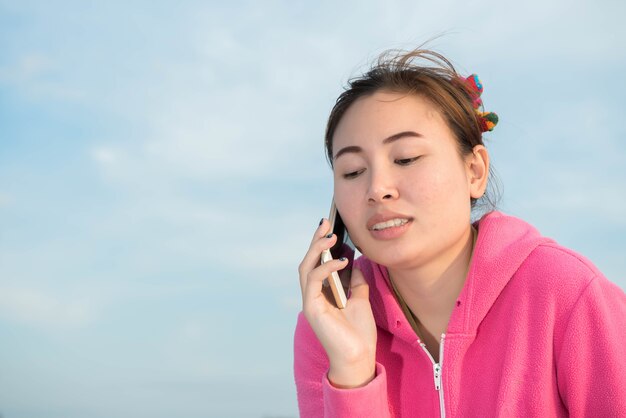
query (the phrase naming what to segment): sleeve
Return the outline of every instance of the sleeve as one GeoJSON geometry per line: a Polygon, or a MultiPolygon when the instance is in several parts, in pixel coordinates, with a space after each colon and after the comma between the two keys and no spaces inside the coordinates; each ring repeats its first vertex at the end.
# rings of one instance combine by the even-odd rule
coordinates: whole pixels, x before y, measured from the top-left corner
{"type": "Polygon", "coordinates": [[[574,305],[567,323],[559,349],[555,352],[557,364],[557,382],[561,398],[569,412],[570,417],[609,417],[626,416],[626,296],[620,288],[602,277],[595,277],[584,290],[574,305]]]}
{"type": "Polygon", "coordinates": [[[294,339],[294,372],[300,416],[304,418],[318,417],[333,418],[382,418],[391,417],[388,406],[386,373],[382,364],[376,363],[376,377],[364,387],[352,389],[340,389],[332,386],[328,380],[327,375],[329,364],[326,354],[305,317],[301,312],[298,318],[294,339]]]}

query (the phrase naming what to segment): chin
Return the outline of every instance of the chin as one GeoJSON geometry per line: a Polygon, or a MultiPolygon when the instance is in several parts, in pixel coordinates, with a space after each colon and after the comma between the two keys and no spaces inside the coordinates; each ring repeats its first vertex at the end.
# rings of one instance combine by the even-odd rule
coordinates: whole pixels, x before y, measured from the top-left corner
{"type": "Polygon", "coordinates": [[[404,252],[396,246],[389,245],[388,247],[383,249],[379,248],[365,248],[360,252],[372,261],[385,267],[393,269],[407,267],[416,263],[415,262],[417,257],[414,253],[409,254],[404,248],[404,252]]]}

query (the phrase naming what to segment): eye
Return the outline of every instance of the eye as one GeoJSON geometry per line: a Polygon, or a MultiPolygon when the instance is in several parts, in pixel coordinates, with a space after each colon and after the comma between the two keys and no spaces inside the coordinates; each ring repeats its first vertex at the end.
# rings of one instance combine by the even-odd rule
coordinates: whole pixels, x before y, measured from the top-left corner
{"type": "Polygon", "coordinates": [[[409,165],[413,163],[421,157],[418,156],[417,157],[398,159],[394,160],[395,163],[401,166],[405,166],[409,165]]]}
{"type": "Polygon", "coordinates": [[[344,174],[343,177],[345,179],[352,179],[357,177],[365,171],[365,169],[361,169],[356,171],[355,171],[344,174]]]}

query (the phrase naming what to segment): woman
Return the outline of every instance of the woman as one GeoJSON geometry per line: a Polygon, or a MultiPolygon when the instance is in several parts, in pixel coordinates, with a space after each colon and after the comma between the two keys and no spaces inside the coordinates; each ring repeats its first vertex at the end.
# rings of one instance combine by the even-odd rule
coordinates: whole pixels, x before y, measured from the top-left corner
{"type": "Polygon", "coordinates": [[[586,259],[542,236],[526,222],[492,210],[472,225],[472,210],[493,198],[485,195],[489,180],[490,159],[481,136],[498,122],[495,114],[480,112],[482,87],[476,76],[461,77],[443,56],[424,49],[396,55],[384,55],[368,73],[352,81],[331,112],[325,138],[328,157],[333,168],[335,204],[353,241],[364,255],[354,262],[347,308],[339,310],[323,291],[323,281],[331,272],[346,268],[348,260],[337,260],[320,265],[320,253],[334,245],[337,237],[329,234],[329,222],[323,218],[299,267],[303,304],[295,335],[295,373],[300,411],[302,417],[523,416],[626,416],[626,296],[586,259]]]}

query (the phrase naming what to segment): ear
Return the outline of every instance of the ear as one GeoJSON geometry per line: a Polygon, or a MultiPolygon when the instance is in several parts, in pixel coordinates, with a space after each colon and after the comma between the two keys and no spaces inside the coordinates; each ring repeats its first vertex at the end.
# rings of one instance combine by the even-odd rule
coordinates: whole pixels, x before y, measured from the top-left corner
{"type": "Polygon", "coordinates": [[[487,149],[482,145],[478,145],[473,148],[473,153],[465,157],[466,165],[466,169],[470,194],[471,198],[477,199],[483,196],[486,190],[489,173],[489,155],[487,149]]]}

